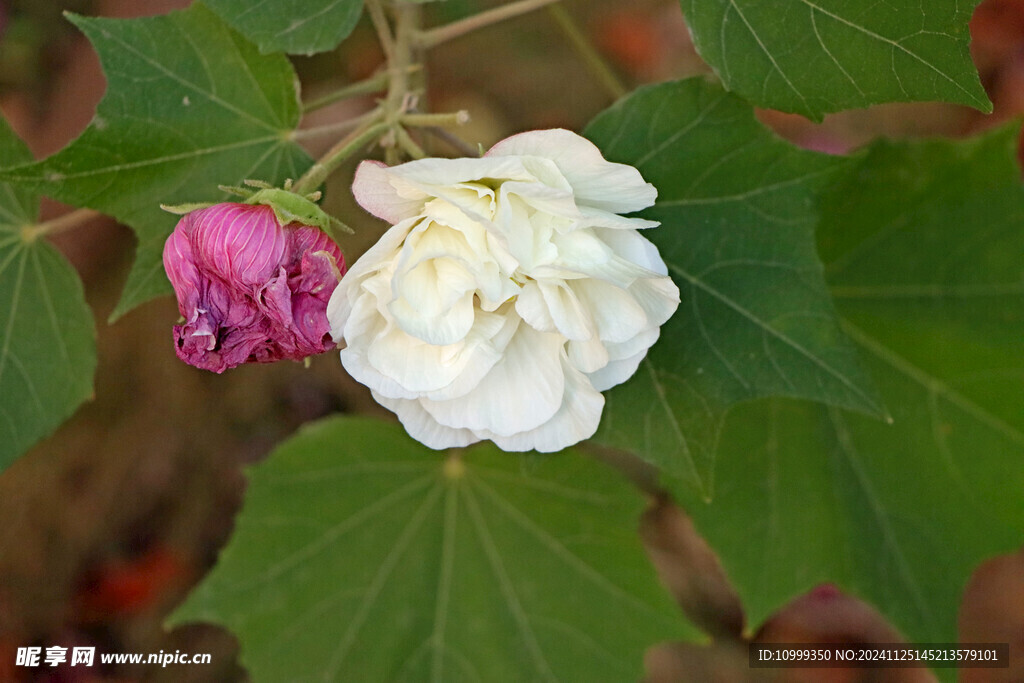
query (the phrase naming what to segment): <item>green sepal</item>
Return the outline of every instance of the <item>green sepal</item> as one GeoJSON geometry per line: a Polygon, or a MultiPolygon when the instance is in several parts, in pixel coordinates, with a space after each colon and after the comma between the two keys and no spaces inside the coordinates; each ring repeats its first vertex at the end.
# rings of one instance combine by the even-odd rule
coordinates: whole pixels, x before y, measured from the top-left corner
{"type": "Polygon", "coordinates": [[[211,202],[196,202],[192,203],[185,203],[173,205],[160,204],[160,208],[165,211],[177,215],[185,215],[194,211],[210,207],[215,204],[211,202]]]}
{"type": "MultiPolygon", "coordinates": [[[[289,178],[282,188],[277,188],[264,181],[251,179],[247,179],[242,182],[246,187],[219,185],[219,189],[226,193],[240,197],[245,204],[269,206],[274,212],[276,218],[281,225],[296,223],[316,227],[330,234],[334,233],[331,228],[337,228],[351,235],[354,231],[339,220],[327,214],[316,203],[323,194],[318,191],[303,195],[291,191],[292,182],[289,178]]],[[[174,214],[182,215],[213,206],[213,202],[173,204],[171,205],[160,204],[161,209],[174,214]]]]}

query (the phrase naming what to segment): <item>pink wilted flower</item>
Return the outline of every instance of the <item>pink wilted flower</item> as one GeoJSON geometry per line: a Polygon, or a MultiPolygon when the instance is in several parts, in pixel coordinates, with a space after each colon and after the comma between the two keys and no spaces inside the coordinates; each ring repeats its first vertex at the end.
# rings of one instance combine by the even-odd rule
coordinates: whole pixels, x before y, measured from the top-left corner
{"type": "Polygon", "coordinates": [[[294,221],[283,225],[273,207],[262,204],[223,203],[186,213],[164,245],[163,263],[175,291],[183,323],[173,327],[177,356],[190,365],[218,373],[247,362],[265,363],[287,358],[297,360],[334,348],[326,313],[326,305],[345,268],[341,250],[321,229],[294,221]]]}

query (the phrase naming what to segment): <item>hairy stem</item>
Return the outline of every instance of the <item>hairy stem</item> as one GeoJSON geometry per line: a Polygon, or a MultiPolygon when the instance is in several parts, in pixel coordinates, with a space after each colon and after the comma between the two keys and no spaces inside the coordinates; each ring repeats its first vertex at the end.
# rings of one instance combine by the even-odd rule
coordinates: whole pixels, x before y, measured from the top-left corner
{"type": "Polygon", "coordinates": [[[551,4],[559,0],[519,0],[506,5],[485,11],[447,25],[420,32],[418,36],[418,44],[423,48],[427,49],[481,28],[527,13],[551,4]]]}

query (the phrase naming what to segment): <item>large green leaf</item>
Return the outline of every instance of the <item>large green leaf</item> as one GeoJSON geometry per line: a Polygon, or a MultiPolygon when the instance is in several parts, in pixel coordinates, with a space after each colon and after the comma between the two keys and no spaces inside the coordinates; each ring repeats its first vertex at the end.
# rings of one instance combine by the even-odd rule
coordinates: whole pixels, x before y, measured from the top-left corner
{"type": "Polygon", "coordinates": [[[173,621],[212,620],[230,627],[241,640],[241,658],[256,681],[310,680],[373,681],[636,681],[644,648],[668,635],[695,636],[657,581],[634,532],[642,500],[616,473],[572,452],[528,460],[484,445],[466,451],[464,461],[448,462],[406,436],[399,426],[370,419],[334,418],[309,426],[250,472],[250,487],[233,536],[214,570],[173,617],[173,621]]]}
{"type": "Polygon", "coordinates": [[[849,161],[798,149],[779,139],[755,121],[751,107],[700,78],[642,88],[597,117],[586,131],[610,159],[631,164],[659,189],[657,204],[642,214],[663,224],[645,233],[657,246],[682,294],[679,310],[662,330],[662,336],[632,380],[608,393],[599,440],[629,450],[682,478],[705,495],[709,495],[717,436],[724,412],[736,402],[766,395],[801,397],[875,414],[880,410],[871,385],[839,327],[815,248],[813,230],[818,214],[813,201],[815,187],[849,161]]]}
{"type": "Polygon", "coordinates": [[[680,0],[699,53],[719,74],[725,86],[760,106],[784,110],[819,119],[826,113],[884,102],[940,100],[968,105],[987,112],[992,110],[970,58],[968,23],[977,0],[890,0],[884,3],[870,0],[680,0]]]}
{"type": "Polygon", "coordinates": [[[914,642],[956,641],[957,606],[969,573],[985,558],[1024,543],[1024,194],[1014,162],[1016,131],[1008,130],[970,142],[880,143],[826,195],[820,234],[829,279],[850,335],[858,344],[894,418],[891,426],[839,410],[795,402],[761,402],[738,409],[727,421],[720,452],[718,487],[710,505],[678,487],[686,506],[719,555],[756,624],[785,601],[821,581],[832,581],[872,602],[914,642]]]}
{"type": "MultiPolygon", "coordinates": [[[[92,395],[92,383],[96,362],[94,326],[90,310],[85,301],[81,282],[73,268],[52,246],[34,237],[25,229],[35,224],[38,216],[38,196],[24,189],[0,183],[0,359],[0,471],[39,439],[48,435],[84,401],[92,395]]],[[[32,158],[28,150],[10,129],[6,121],[0,118],[0,158],[5,162],[18,163],[32,158]]]]}
{"type": "Polygon", "coordinates": [[[263,53],[279,51],[308,55],[333,49],[353,31],[362,13],[363,0],[204,0],[208,6],[236,29],[258,45],[263,53]]]}
{"type": "Polygon", "coordinates": [[[217,184],[238,184],[242,179],[255,177],[273,181],[300,175],[310,160],[290,137],[300,115],[295,74],[283,55],[264,56],[202,5],[196,4],[188,9],[163,16],[126,20],[71,17],[97,48],[109,86],[90,127],[64,150],[40,162],[3,171],[0,177],[77,206],[90,207],[111,215],[134,229],[139,240],[138,255],[115,316],[150,298],[171,291],[160,261],[164,242],[174,225],[176,218],[159,210],[159,204],[221,199],[217,184]]]}

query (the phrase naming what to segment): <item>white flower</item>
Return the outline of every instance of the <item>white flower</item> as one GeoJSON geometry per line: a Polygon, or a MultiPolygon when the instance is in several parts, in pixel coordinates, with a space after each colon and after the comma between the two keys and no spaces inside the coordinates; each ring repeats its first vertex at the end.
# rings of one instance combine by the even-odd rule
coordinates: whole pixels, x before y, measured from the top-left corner
{"type": "Polygon", "coordinates": [[[658,226],[657,222],[620,216],[653,205],[657,192],[633,167],[607,162],[592,143],[566,129],[523,132],[498,143],[482,158],[417,160],[390,168],[370,160],[359,165],[352,190],[364,209],[394,225],[349,269],[329,301],[328,316],[335,342],[347,344],[340,357],[351,376],[370,387],[376,400],[396,413],[410,434],[432,448],[455,447],[489,438],[504,450],[557,451],[595,433],[605,401],[600,392],[630,378],[679,303],[679,295],[656,248],[636,230],[658,226]]]}

